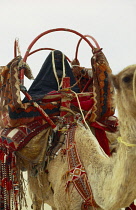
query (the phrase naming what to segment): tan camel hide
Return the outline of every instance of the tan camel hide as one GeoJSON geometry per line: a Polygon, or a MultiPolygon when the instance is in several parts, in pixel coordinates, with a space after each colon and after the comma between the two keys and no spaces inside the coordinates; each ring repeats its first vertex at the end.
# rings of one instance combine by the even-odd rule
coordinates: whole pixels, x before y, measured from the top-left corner
{"type": "MultiPolygon", "coordinates": [[[[136,160],[136,120],[136,111],[135,107],[136,105],[135,90],[136,86],[135,77],[136,64],[128,67],[116,76],[112,76],[114,85],[116,89],[116,100],[119,117],[120,130],[122,141],[128,143],[127,147],[124,143],[120,143],[116,152],[110,157],[107,156],[100,147],[95,137],[91,131],[86,129],[83,125],[78,124],[75,135],[75,139],[79,155],[86,170],[96,203],[101,207],[98,209],[111,210],[117,210],[121,208],[127,207],[133,202],[136,197],[136,181],[135,177],[136,173],[136,168],[135,164],[136,160]]],[[[66,156],[59,153],[57,157],[48,164],[48,174],[42,172],[36,177],[30,177],[30,171],[28,171],[29,181],[29,187],[32,198],[35,202],[33,206],[35,210],[40,210],[42,200],[51,206],[55,210],[80,210],[81,208],[82,200],[79,194],[72,184],[71,184],[66,193],[66,183],[71,178],[68,173],[67,175],[68,167],[66,156]]],[[[63,148],[65,148],[64,144],[63,148]]]]}

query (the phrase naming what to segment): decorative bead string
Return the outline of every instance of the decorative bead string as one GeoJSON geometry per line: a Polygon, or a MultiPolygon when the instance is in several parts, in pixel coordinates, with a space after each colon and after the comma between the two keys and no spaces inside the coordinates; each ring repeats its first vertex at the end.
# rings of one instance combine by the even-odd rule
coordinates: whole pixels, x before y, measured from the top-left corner
{"type": "MultiPolygon", "coordinates": [[[[2,173],[4,182],[3,187],[4,201],[4,210],[7,210],[7,198],[6,185],[6,166],[5,161],[4,159],[4,163],[2,163],[2,173]]],[[[6,154],[4,158],[5,159],[6,159],[6,154]]]]}

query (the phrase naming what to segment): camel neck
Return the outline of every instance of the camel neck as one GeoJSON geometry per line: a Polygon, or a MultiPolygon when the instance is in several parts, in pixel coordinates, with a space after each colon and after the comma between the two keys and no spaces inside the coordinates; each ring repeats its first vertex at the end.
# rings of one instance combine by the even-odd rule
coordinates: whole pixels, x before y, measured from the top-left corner
{"type": "Polygon", "coordinates": [[[122,107],[118,107],[118,111],[119,125],[121,136],[124,142],[125,141],[129,143],[134,143],[132,144],[136,143],[136,120],[133,115],[126,110],[122,107]]]}
{"type": "MultiPolygon", "coordinates": [[[[133,165],[135,162],[135,157],[131,151],[129,152],[127,147],[125,145],[121,144],[117,152],[113,156],[109,157],[104,154],[100,148],[100,147],[96,139],[91,132],[90,132],[86,130],[81,127],[77,127],[76,133],[75,137],[78,153],[84,166],[93,190],[93,194],[95,198],[96,202],[99,201],[98,204],[105,207],[104,209],[110,209],[109,206],[113,206],[112,210],[117,209],[117,203],[118,205],[119,207],[123,201],[122,197],[124,196],[124,188],[121,187],[125,185],[125,183],[128,183],[131,177],[134,177],[135,172],[130,165],[133,165]],[[104,194],[107,193],[107,197],[103,200],[103,194],[104,194]],[[112,192],[110,196],[108,192],[112,192]],[[111,204],[109,204],[109,200],[111,200],[111,204]],[[118,199],[118,203],[117,202],[117,198],[118,199]],[[102,189],[102,191],[99,190],[102,189]]],[[[127,194],[130,198],[127,198],[131,200],[131,196],[127,194]]],[[[128,193],[131,189],[128,188],[128,193]]]]}

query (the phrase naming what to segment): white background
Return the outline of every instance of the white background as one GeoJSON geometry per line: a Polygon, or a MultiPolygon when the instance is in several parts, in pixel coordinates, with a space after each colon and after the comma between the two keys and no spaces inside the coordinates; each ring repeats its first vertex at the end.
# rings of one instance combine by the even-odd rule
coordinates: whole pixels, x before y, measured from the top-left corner
{"type": "MultiPolygon", "coordinates": [[[[4,0],[0,0],[0,65],[5,65],[14,57],[13,48],[15,37],[19,38],[21,53],[23,57],[29,45],[37,35],[49,29],[61,27],[73,29],[83,34],[88,34],[93,36],[98,42],[106,56],[114,73],[118,72],[128,65],[136,63],[136,54],[135,50],[136,46],[136,0],[81,0],[83,1],[75,0],[34,0],[4,0]]],[[[71,33],[65,32],[54,32],[43,37],[35,44],[33,49],[41,47],[51,47],[60,50],[71,59],[74,59],[75,48],[79,37],[71,33]]],[[[27,61],[35,75],[37,74],[44,60],[49,52],[43,51],[29,57],[27,61]]],[[[90,47],[83,41],[82,42],[79,51],[79,59],[82,66],[89,67],[90,65],[90,59],[92,55],[90,47]]]]}
{"type": "MultiPolygon", "coordinates": [[[[15,38],[19,38],[21,53],[23,57],[28,46],[37,35],[49,29],[61,27],[73,29],[83,34],[88,34],[93,36],[98,42],[106,56],[112,69],[114,74],[118,73],[121,70],[128,65],[132,64],[136,64],[136,1],[134,0],[62,0],[0,0],[0,65],[6,65],[14,56],[14,51],[13,47],[15,38]]],[[[37,42],[33,49],[43,47],[51,47],[60,50],[71,59],[73,59],[76,45],[79,39],[76,35],[64,32],[54,32],[56,33],[48,34],[37,42]]],[[[48,53],[44,51],[31,56],[27,61],[31,68],[35,77],[48,53]]],[[[79,51],[79,59],[82,66],[90,67],[90,59],[92,55],[90,47],[83,41],[82,42],[79,51]]],[[[29,88],[30,82],[26,81],[26,86],[29,88]]]]}

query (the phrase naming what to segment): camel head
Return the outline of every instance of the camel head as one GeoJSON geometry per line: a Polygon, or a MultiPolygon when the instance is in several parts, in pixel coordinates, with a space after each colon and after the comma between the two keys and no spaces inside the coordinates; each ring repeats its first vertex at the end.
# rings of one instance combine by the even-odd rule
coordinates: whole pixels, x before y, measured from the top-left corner
{"type": "Polygon", "coordinates": [[[136,63],[135,65],[131,65],[122,70],[119,74],[115,75],[112,75],[112,79],[116,92],[116,101],[117,107],[119,114],[119,115],[124,112],[125,112],[127,116],[128,114],[136,118],[136,63]]]}

